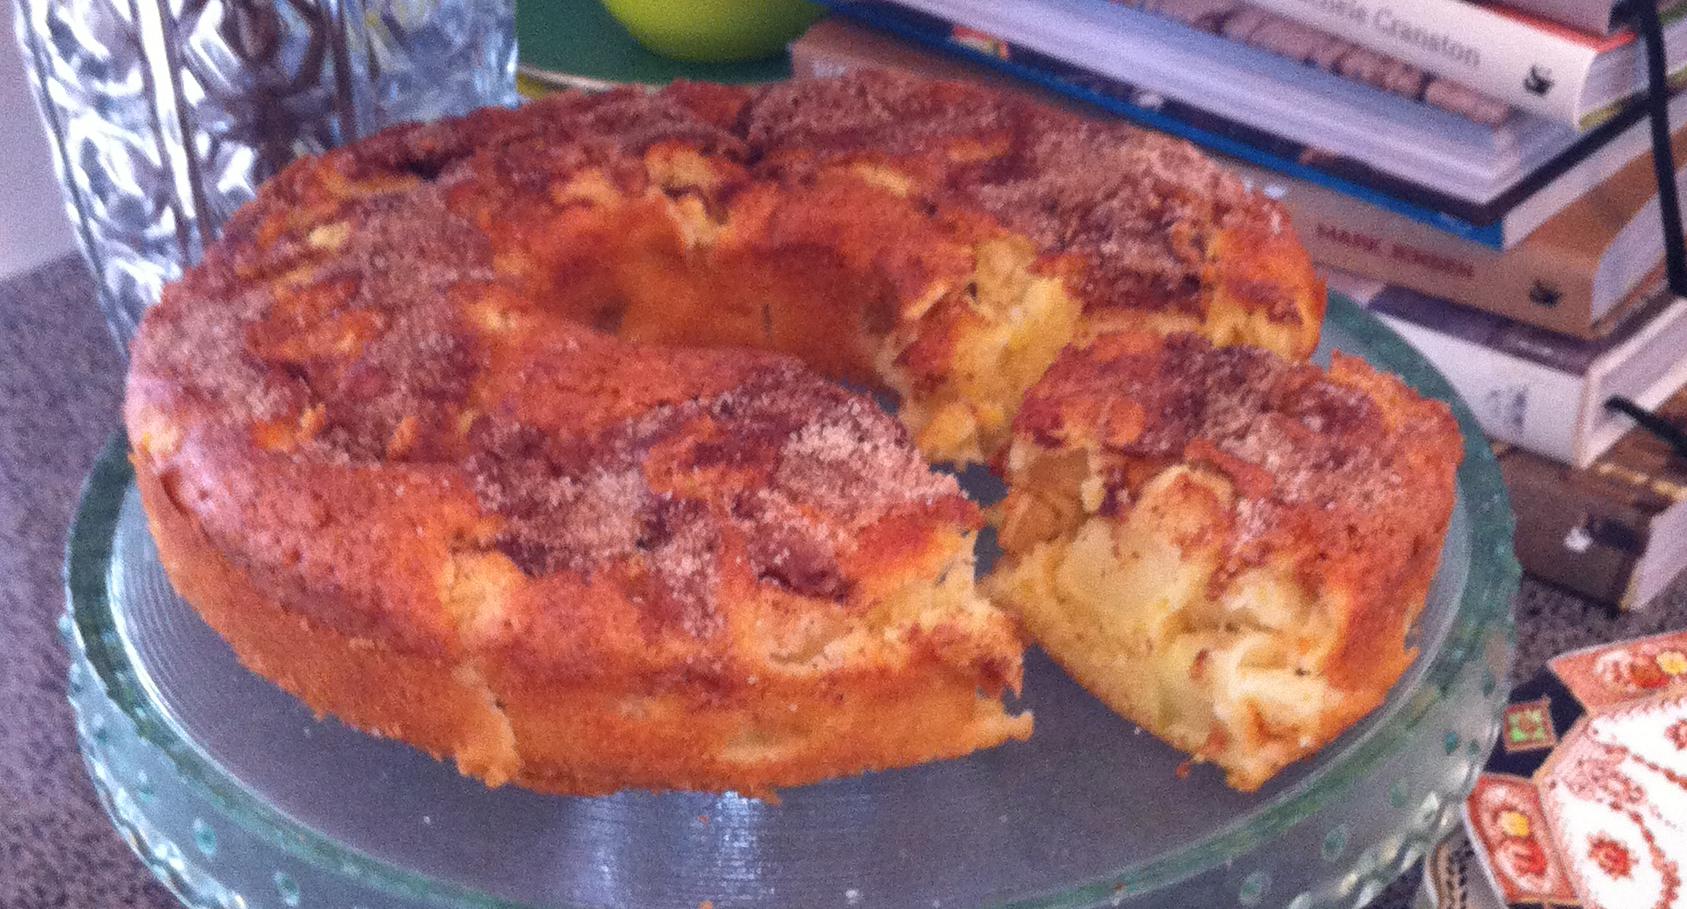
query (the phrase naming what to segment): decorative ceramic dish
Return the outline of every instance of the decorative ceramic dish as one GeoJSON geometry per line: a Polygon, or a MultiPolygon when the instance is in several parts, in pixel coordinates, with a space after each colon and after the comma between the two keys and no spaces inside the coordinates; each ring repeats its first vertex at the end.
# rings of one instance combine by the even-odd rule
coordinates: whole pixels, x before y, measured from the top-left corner
{"type": "Polygon", "coordinates": [[[1466,824],[1477,861],[1503,902],[1513,907],[1556,906],[1595,909],[1665,909],[1687,905],[1687,698],[1687,631],[1578,650],[1555,658],[1538,675],[1513,691],[1495,749],[1466,806],[1466,824]]]}
{"type": "Polygon", "coordinates": [[[512,788],[491,790],[408,748],[314,718],[298,702],[241,668],[221,640],[169,588],[134,493],[120,440],[113,443],[88,483],[69,547],[67,643],[74,656],[69,685],[89,770],[117,828],[161,879],[194,907],[529,907],[630,906],[645,909],[716,907],[1224,906],[1351,907],[1365,904],[1450,829],[1495,737],[1514,638],[1509,605],[1518,580],[1509,507],[1496,465],[1470,413],[1422,358],[1348,300],[1333,297],[1324,342],[1400,374],[1422,393],[1453,402],[1468,442],[1457,506],[1427,608],[1414,633],[1420,656],[1383,706],[1330,747],[1248,796],[1229,790],[1210,766],[1179,772],[1185,757],[1119,720],[1035,651],[1028,655],[1024,701],[1038,716],[1033,739],[962,759],[786,791],[778,805],[729,796],[631,793],[592,799],[547,797],[512,788]]]}

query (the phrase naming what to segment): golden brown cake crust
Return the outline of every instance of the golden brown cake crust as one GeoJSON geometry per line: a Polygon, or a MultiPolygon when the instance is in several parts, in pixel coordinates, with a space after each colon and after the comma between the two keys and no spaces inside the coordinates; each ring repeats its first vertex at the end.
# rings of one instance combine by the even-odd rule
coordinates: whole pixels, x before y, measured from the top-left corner
{"type": "MultiPolygon", "coordinates": [[[[507,373],[476,374],[463,403],[423,380],[313,400],[304,390],[290,412],[275,400],[246,396],[196,412],[203,389],[138,368],[128,401],[136,464],[165,563],[179,587],[250,665],[324,712],[448,755],[473,774],[581,794],[637,785],[768,792],[770,787],[963,753],[1029,733],[1029,717],[1008,717],[997,697],[1019,685],[1019,642],[1011,622],[995,612],[944,614],[925,624],[897,614],[905,588],[952,570],[970,575],[970,538],[979,516],[949,478],[929,471],[890,416],[786,359],[753,353],[642,349],[559,323],[535,323],[512,347],[487,343],[486,359],[509,364],[507,373]],[[439,692],[390,700],[369,697],[369,685],[419,688],[438,682],[439,692]],[[928,713],[911,729],[883,718],[928,713]],[[251,423],[227,425],[246,407],[251,423]],[[380,404],[403,402],[384,420],[380,404]]],[[[378,344],[340,373],[384,366],[378,344]]],[[[155,363],[149,340],[141,343],[136,363],[155,363]]]]}
{"type": "Polygon", "coordinates": [[[1233,308],[1275,329],[1277,344],[1262,344],[1291,359],[1304,359],[1315,348],[1325,306],[1325,292],[1279,205],[1248,188],[1189,144],[1113,122],[1090,120],[1020,98],[969,85],[926,82],[870,71],[846,80],[797,80],[774,87],[750,102],[743,118],[760,169],[799,175],[843,164],[886,163],[917,176],[915,183],[954,218],[984,215],[1014,233],[1029,237],[1050,260],[1048,267],[1069,275],[1085,306],[1108,327],[1177,325],[1227,343],[1218,311],[1233,308]]]}
{"type": "Polygon", "coordinates": [[[1341,619],[1343,645],[1320,670],[1345,687],[1387,689],[1409,661],[1403,642],[1433,571],[1450,514],[1456,469],[1464,444],[1447,407],[1419,397],[1398,380],[1338,351],[1329,373],[1245,348],[1217,349],[1196,336],[1110,335],[1061,359],[1028,397],[1015,429],[1048,448],[1090,443],[1109,455],[1119,474],[1108,484],[1102,514],[1120,507],[1144,481],[1173,465],[1193,465],[1225,476],[1236,490],[1236,521],[1225,572],[1218,581],[1270,560],[1292,560],[1306,585],[1345,588],[1350,612],[1341,619]]]}
{"type": "Polygon", "coordinates": [[[750,91],[705,85],[556,96],[522,107],[398,129],[291,166],[269,182],[146,319],[133,348],[125,415],[145,500],[173,580],[248,663],[321,710],[456,758],[467,773],[567,792],[668,785],[751,791],[970,751],[1029,734],[1029,716],[1009,716],[999,696],[1018,687],[1020,642],[1013,624],[949,580],[968,573],[978,510],[918,455],[984,460],[998,451],[1021,395],[1065,343],[1127,327],[1253,344],[1299,359],[1316,345],[1325,296],[1282,212],[1186,147],[963,86],[868,74],[750,91]],[[861,381],[900,393],[916,440],[865,399],[819,376],[861,381]],[[449,699],[369,699],[353,679],[394,673],[449,699]]]}
{"type": "MultiPolygon", "coordinates": [[[[280,600],[266,578],[236,565],[175,502],[155,473],[138,470],[137,480],[161,557],[175,587],[235,650],[244,664],[311,706],[369,732],[405,742],[441,759],[452,758],[463,772],[495,785],[510,781],[538,791],[577,795],[609,793],[623,788],[732,790],[772,798],[774,788],[801,785],[822,776],[952,757],[1030,734],[1029,716],[1007,717],[998,703],[977,697],[976,681],[931,651],[901,666],[871,667],[819,683],[771,678],[751,691],[682,679],[637,699],[639,711],[629,712],[626,691],[600,679],[558,679],[552,662],[533,653],[533,642],[521,641],[521,654],[487,661],[489,678],[463,671],[462,655],[442,640],[440,653],[393,645],[385,628],[356,636],[280,600]],[[746,727],[767,738],[818,721],[827,727],[815,744],[748,765],[720,758],[746,746],[746,727]]],[[[1000,657],[1017,660],[1017,651],[1003,650],[1000,657]]]]}
{"type": "MultiPolygon", "coordinates": [[[[1226,767],[1233,785],[1250,790],[1290,762],[1322,747],[1381,702],[1412,660],[1406,634],[1425,603],[1451,512],[1463,442],[1448,407],[1417,396],[1400,381],[1338,351],[1328,372],[1249,348],[1216,348],[1198,336],[1121,333],[1068,351],[1029,394],[1016,422],[1002,537],[1006,565],[997,584],[1009,601],[1017,599],[1033,634],[1085,684],[1148,729],[1226,767]],[[1194,591],[1169,582],[1163,600],[1116,597],[1119,612],[1139,615],[1148,629],[1138,664],[1168,666],[1169,687],[1214,685],[1214,666],[1233,666],[1236,713],[1193,739],[1179,740],[1179,726],[1137,700],[1078,645],[1051,643],[1064,616],[1032,598],[1050,554],[1048,541],[1070,540],[1087,521],[1125,535],[1144,526],[1171,533],[1169,571],[1197,579],[1194,591]],[[1249,671],[1308,689],[1294,710],[1253,704],[1249,671]],[[1043,478],[1063,462],[1095,480],[1067,502],[1043,478]]],[[[1113,544],[1129,562],[1139,542],[1122,537],[1113,544]]]]}

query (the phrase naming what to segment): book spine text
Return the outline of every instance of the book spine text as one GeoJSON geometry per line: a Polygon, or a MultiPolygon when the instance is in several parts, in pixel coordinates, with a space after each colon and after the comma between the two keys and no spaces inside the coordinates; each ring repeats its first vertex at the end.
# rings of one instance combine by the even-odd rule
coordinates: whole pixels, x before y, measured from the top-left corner
{"type": "Polygon", "coordinates": [[[1588,339],[1597,336],[1593,306],[1593,263],[1577,251],[1557,252],[1538,243],[1527,243],[1505,252],[1451,235],[1336,192],[1254,168],[1227,162],[1250,183],[1281,201],[1290,213],[1297,233],[1316,262],[1557,332],[1588,339]]]}
{"type": "Polygon", "coordinates": [[[1582,120],[1584,90],[1598,52],[1595,47],[1462,0],[1251,0],[1255,5],[1405,61],[1527,110],[1566,123],[1577,124],[1582,120]]]}

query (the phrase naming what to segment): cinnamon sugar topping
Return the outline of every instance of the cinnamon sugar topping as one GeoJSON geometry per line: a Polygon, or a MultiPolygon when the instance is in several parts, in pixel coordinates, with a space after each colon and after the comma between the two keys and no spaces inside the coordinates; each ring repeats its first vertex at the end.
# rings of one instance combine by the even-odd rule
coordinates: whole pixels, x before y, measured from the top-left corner
{"type": "MultiPolygon", "coordinates": [[[[498,545],[529,574],[614,572],[665,626],[707,630],[724,563],[741,556],[760,582],[804,595],[847,601],[851,588],[841,569],[863,529],[894,512],[960,515],[955,481],[930,471],[899,424],[863,397],[834,386],[792,361],[741,359],[730,376],[662,374],[672,393],[637,407],[614,402],[641,394],[639,362],[705,363],[634,345],[596,359],[627,359],[595,408],[587,358],[536,343],[564,319],[615,308],[618,295],[650,274],[588,257],[580,264],[554,235],[565,213],[672,187],[707,187],[704,211],[734,228],[737,194],[810,180],[827,163],[873,161],[905,173],[923,211],[994,222],[1030,236],[1050,256],[1081,254],[1089,304],[1199,308],[1207,289],[1203,271],[1210,235],[1238,212],[1257,218],[1257,200],[1187,146],[1088,122],[974,88],[878,75],[784,84],[751,93],[722,87],[559,95],[513,111],[487,110],[450,123],[400,128],[287,170],[230,224],[230,233],[147,320],[135,368],[236,426],[272,425],[289,456],[338,463],[406,462],[465,470],[483,510],[502,521],[498,545]],[[580,381],[556,392],[560,417],[538,429],[548,397],[524,410],[503,399],[540,367],[580,381]],[[560,311],[577,285],[607,300],[560,311]]],[[[1227,427],[1219,393],[1209,390],[1192,433],[1227,427]]],[[[1270,441],[1242,434],[1229,443],[1245,449],[1270,441]]],[[[1180,430],[1176,420],[1151,429],[1171,441],[1180,430]]],[[[643,226],[607,221],[606,232],[643,226]]],[[[705,255],[686,246],[661,255],[705,255]]],[[[577,242],[609,242],[588,231],[577,242]]]]}
{"type": "Polygon", "coordinates": [[[505,519],[499,545],[524,570],[537,575],[560,571],[590,574],[623,566],[647,582],[643,597],[652,611],[693,631],[708,626],[714,607],[714,572],[726,540],[737,540],[757,578],[802,595],[843,600],[852,589],[837,562],[853,545],[855,532],[897,508],[928,508],[938,497],[961,495],[952,479],[930,472],[893,419],[866,401],[787,361],[775,361],[726,393],[653,409],[583,438],[554,437],[485,417],[471,431],[468,467],[476,493],[489,511],[505,519]]]}
{"type": "MultiPolygon", "coordinates": [[[[1236,481],[1239,542],[1246,544],[1272,530],[1284,528],[1283,510],[1305,508],[1359,515],[1380,511],[1404,493],[1409,447],[1399,444],[1376,399],[1359,388],[1342,384],[1313,367],[1287,363],[1262,350],[1241,347],[1215,348],[1199,337],[1177,333],[1162,340],[1109,335],[1058,363],[1028,399],[1017,428],[1051,446],[1092,438],[1117,454],[1163,464],[1190,461],[1227,474],[1236,481]]],[[[1446,418],[1440,406],[1418,401],[1417,408],[1446,418]]]]}

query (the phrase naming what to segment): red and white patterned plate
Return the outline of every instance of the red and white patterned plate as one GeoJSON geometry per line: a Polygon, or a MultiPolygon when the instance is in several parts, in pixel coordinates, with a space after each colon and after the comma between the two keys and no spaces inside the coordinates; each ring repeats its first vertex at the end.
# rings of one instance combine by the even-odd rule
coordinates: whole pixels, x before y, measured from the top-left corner
{"type": "Polygon", "coordinates": [[[1582,907],[1586,909],[1687,909],[1687,668],[1687,631],[1571,652],[1554,659],[1542,673],[1514,691],[1495,750],[1465,805],[1466,827],[1478,861],[1503,901],[1513,907],[1582,907]]]}

